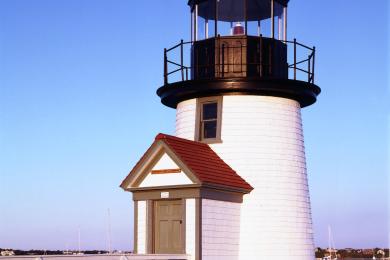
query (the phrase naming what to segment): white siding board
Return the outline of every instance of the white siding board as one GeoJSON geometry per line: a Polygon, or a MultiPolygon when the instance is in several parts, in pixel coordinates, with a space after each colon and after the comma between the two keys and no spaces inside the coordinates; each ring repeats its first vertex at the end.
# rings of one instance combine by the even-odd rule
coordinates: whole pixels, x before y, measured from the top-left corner
{"type": "Polygon", "coordinates": [[[137,253],[140,254],[145,254],[146,252],[146,234],[147,230],[146,227],[147,223],[146,218],[147,218],[146,205],[146,201],[138,201],[137,206],[138,204],[138,212],[137,221],[138,219],[137,228],[137,253]]]}
{"type": "Polygon", "coordinates": [[[196,224],[196,206],[195,199],[186,199],[186,254],[190,255],[189,259],[194,260],[195,260],[196,244],[196,230],[195,232],[196,224]]]}

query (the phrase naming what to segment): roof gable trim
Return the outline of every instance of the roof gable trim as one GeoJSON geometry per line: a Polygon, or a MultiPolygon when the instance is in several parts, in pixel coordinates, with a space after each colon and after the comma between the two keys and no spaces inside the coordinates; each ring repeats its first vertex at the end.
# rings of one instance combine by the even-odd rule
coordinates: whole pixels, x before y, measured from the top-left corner
{"type": "Polygon", "coordinates": [[[181,170],[194,184],[200,184],[199,179],[192,172],[172,150],[172,149],[161,140],[156,140],[146,152],[141,159],[122,182],[120,186],[122,189],[127,190],[134,188],[138,188],[145,179],[151,172],[153,168],[166,153],[170,158],[181,170]]]}

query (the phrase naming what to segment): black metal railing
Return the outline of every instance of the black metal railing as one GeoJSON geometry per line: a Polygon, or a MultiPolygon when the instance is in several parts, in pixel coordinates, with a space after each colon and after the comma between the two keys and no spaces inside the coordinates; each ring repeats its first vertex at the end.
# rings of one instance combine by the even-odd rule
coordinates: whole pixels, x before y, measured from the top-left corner
{"type": "Polygon", "coordinates": [[[288,65],[289,69],[293,69],[294,75],[293,79],[297,81],[297,71],[300,71],[307,74],[308,78],[307,77],[307,82],[314,84],[315,58],[315,53],[316,49],[314,45],[312,48],[300,43],[294,38],[294,40],[292,41],[283,41],[287,44],[293,44],[294,52],[293,56],[294,60],[292,64],[288,65]],[[297,61],[297,47],[301,47],[307,49],[305,50],[311,51],[307,58],[299,61],[297,61]],[[307,63],[307,70],[298,67],[298,65],[303,64],[304,64],[307,63]]]}
{"type": "Polygon", "coordinates": [[[168,49],[164,49],[164,84],[195,79],[209,79],[239,77],[272,78],[285,78],[305,81],[314,84],[315,68],[315,47],[311,48],[294,40],[292,41],[283,41],[267,38],[261,36],[249,38],[254,41],[250,42],[248,37],[219,37],[207,39],[213,41],[212,46],[202,45],[201,41],[195,42],[181,40],[178,44],[168,49]],[[237,43],[241,43],[237,46],[233,46],[224,44],[225,39],[232,39],[237,43]],[[191,57],[185,57],[185,53],[190,53],[191,57]],[[293,52],[289,51],[292,46],[293,52]],[[253,44],[257,45],[253,48],[253,44]],[[292,75],[288,72],[292,71],[292,75]]]}

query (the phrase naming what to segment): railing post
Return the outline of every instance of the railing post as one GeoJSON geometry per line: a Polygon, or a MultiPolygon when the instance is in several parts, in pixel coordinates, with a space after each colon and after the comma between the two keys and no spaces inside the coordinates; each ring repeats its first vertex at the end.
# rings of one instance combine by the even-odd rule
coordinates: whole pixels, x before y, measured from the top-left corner
{"type": "Polygon", "coordinates": [[[308,58],[308,81],[310,84],[311,78],[311,55],[309,55],[308,58]]]}
{"type": "Polygon", "coordinates": [[[287,7],[284,7],[283,10],[284,16],[283,14],[284,18],[284,30],[283,28],[284,36],[284,41],[287,41],[287,7]]]}
{"type": "Polygon", "coordinates": [[[264,76],[263,75],[263,38],[261,33],[260,35],[260,39],[259,60],[259,69],[260,77],[264,76]]]}
{"type": "Polygon", "coordinates": [[[315,53],[316,49],[314,45],[313,47],[313,55],[312,70],[312,82],[314,85],[314,80],[315,72],[314,74],[315,70],[315,53]]]}
{"type": "Polygon", "coordinates": [[[297,63],[296,59],[297,61],[297,42],[295,37],[294,40],[294,80],[296,80],[297,72],[297,64],[295,63],[297,63]]]}
{"type": "Polygon", "coordinates": [[[269,51],[268,56],[269,54],[268,61],[268,71],[269,75],[267,76],[272,76],[273,72],[273,46],[275,43],[273,40],[272,41],[269,45],[269,47],[268,45],[269,51]]]}
{"type": "Polygon", "coordinates": [[[275,35],[275,30],[274,25],[275,21],[274,10],[275,12],[274,7],[274,0],[271,0],[271,38],[274,39],[275,35]]]}
{"type": "Polygon", "coordinates": [[[222,78],[224,78],[225,68],[225,44],[222,44],[222,78]]]}
{"type": "Polygon", "coordinates": [[[218,7],[219,9],[218,4],[219,1],[217,0],[215,0],[215,10],[214,17],[215,15],[214,19],[215,23],[214,21],[214,35],[217,36],[218,34],[218,7]]]}
{"type": "Polygon", "coordinates": [[[220,36],[218,33],[217,37],[216,42],[217,49],[216,47],[218,53],[217,54],[217,62],[215,65],[214,63],[215,67],[215,69],[219,72],[216,74],[218,78],[221,77],[222,74],[221,69],[221,51],[220,40],[220,36]]]}
{"type": "Polygon", "coordinates": [[[245,34],[247,37],[248,33],[248,23],[247,19],[248,20],[247,16],[248,0],[245,0],[244,3],[244,9],[245,25],[245,34]]]}
{"type": "Polygon", "coordinates": [[[194,41],[198,41],[198,4],[195,5],[194,20],[194,41]]]}
{"type": "Polygon", "coordinates": [[[191,73],[195,76],[194,77],[193,79],[199,79],[199,59],[198,48],[193,48],[194,54],[195,59],[196,61],[194,65],[194,68],[193,68],[195,71],[191,73]]]}
{"type": "Polygon", "coordinates": [[[168,75],[167,69],[168,71],[167,64],[167,50],[168,49],[164,48],[164,85],[168,84],[168,77],[167,73],[168,75]]]}
{"type": "MultiPolygon", "coordinates": [[[[243,57],[242,50],[242,43],[241,41],[240,48],[240,73],[242,74],[244,71],[242,69],[243,65],[242,64],[243,57]]],[[[246,66],[245,70],[246,70],[246,73],[248,73],[248,64],[246,64],[246,66]]],[[[233,72],[234,70],[234,63],[233,65],[233,72]]],[[[246,61],[244,62],[246,63],[246,61]]],[[[234,61],[234,58],[233,59],[234,61]]]]}
{"type": "Polygon", "coordinates": [[[181,45],[180,43],[181,49],[181,69],[182,81],[184,81],[184,77],[183,64],[183,39],[181,39],[181,45]]]}

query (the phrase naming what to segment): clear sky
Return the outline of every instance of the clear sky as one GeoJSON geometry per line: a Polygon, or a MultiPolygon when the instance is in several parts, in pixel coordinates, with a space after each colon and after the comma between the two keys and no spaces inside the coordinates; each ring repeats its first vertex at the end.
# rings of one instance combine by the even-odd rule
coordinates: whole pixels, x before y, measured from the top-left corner
{"type": "MultiPolygon", "coordinates": [[[[151,143],[158,132],[174,133],[175,111],[161,105],[155,91],[163,83],[163,48],[173,46],[182,38],[189,40],[189,10],[185,0],[162,0],[144,1],[122,0],[1,0],[0,5],[0,247],[56,249],[77,248],[78,227],[81,227],[81,249],[107,249],[107,208],[111,210],[113,249],[132,250],[132,196],[117,187],[131,168],[151,143]]],[[[303,110],[305,140],[316,246],[327,247],[327,226],[331,225],[336,247],[388,247],[389,223],[388,137],[389,89],[389,8],[387,0],[368,1],[358,0],[291,0],[289,8],[289,37],[317,47],[316,82],[323,90],[316,104],[303,110]]]]}

